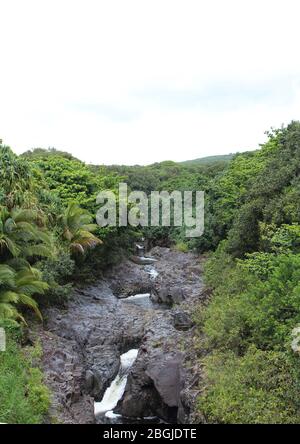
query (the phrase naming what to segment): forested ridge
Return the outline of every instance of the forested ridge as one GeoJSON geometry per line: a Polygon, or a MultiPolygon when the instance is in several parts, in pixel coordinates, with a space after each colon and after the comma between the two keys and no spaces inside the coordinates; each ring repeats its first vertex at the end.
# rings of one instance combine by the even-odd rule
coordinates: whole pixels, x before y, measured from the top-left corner
{"type": "Polygon", "coordinates": [[[34,345],[26,343],[26,329],[37,320],[43,321],[43,307],[50,304],[65,305],[75,285],[83,285],[101,276],[101,272],[131,253],[136,239],[145,237],[151,245],[170,246],[181,251],[191,250],[208,255],[205,270],[205,282],[210,294],[208,303],[195,307],[194,320],[196,326],[195,357],[204,370],[196,406],[200,417],[207,422],[228,423],[296,423],[300,421],[300,377],[296,330],[300,323],[300,176],[300,122],[293,122],[286,127],[270,131],[267,142],[258,150],[235,155],[229,159],[213,159],[209,162],[178,163],[167,161],[148,166],[88,165],[66,153],[52,149],[35,149],[17,157],[8,146],[0,144],[0,325],[5,327],[8,338],[8,353],[0,353],[0,422],[42,422],[47,413],[49,398],[39,366],[40,347],[37,341],[34,345]],[[99,191],[109,189],[117,191],[119,182],[126,182],[131,190],[141,190],[148,194],[153,190],[205,190],[205,232],[201,238],[186,239],[184,227],[100,227],[95,223],[96,197],[99,191]]]}

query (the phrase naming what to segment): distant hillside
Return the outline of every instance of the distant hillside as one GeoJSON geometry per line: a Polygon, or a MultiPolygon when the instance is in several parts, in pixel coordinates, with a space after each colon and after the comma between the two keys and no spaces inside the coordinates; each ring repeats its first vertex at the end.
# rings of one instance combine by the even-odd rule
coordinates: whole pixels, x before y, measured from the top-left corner
{"type": "Polygon", "coordinates": [[[220,155],[210,156],[205,157],[192,160],[182,161],[184,162],[179,162],[180,164],[185,165],[204,164],[209,164],[217,162],[227,162],[231,160],[235,154],[231,153],[231,154],[224,155],[220,155]]]}
{"type": "Polygon", "coordinates": [[[71,153],[55,149],[56,148],[50,148],[50,147],[46,149],[44,148],[34,148],[25,152],[21,154],[21,156],[26,158],[32,160],[36,158],[46,158],[52,156],[59,156],[65,158],[65,159],[74,160],[80,161],[80,160],[74,157],[71,153]]]}

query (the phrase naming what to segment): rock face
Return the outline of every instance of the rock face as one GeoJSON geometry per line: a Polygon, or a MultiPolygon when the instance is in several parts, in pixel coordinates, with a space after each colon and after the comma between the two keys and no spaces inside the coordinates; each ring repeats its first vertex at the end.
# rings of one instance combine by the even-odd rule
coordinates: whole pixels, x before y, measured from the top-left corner
{"type": "Polygon", "coordinates": [[[155,247],[151,251],[151,255],[158,260],[157,261],[156,268],[159,274],[153,286],[151,293],[151,297],[153,301],[169,305],[178,304],[198,294],[202,290],[203,285],[200,279],[200,268],[197,264],[197,257],[191,253],[174,252],[168,248],[155,247]]]}
{"type": "Polygon", "coordinates": [[[193,323],[191,317],[188,313],[180,309],[175,309],[172,314],[173,316],[173,324],[176,329],[185,331],[190,329],[191,327],[192,329],[193,323]]]}
{"type": "Polygon", "coordinates": [[[120,298],[129,296],[140,293],[147,293],[151,290],[153,283],[150,276],[147,272],[144,267],[136,264],[131,261],[124,261],[124,262],[108,271],[106,275],[106,280],[114,295],[120,298]]]}
{"type": "Polygon", "coordinates": [[[190,412],[183,407],[182,399],[186,378],[186,371],[184,367],[185,354],[181,350],[185,340],[184,333],[175,329],[173,325],[173,320],[169,313],[163,313],[151,322],[148,326],[142,342],[138,356],[129,376],[126,389],[120,410],[123,415],[129,417],[138,417],[157,416],[168,422],[184,422],[184,416],[188,416],[190,412]],[[179,413],[182,409],[183,411],[180,418],[179,413]]]}
{"type": "Polygon", "coordinates": [[[168,422],[181,423],[189,423],[197,392],[197,381],[199,370],[195,367],[189,370],[186,364],[194,356],[190,356],[187,345],[193,338],[191,314],[193,301],[199,301],[203,296],[203,285],[200,278],[201,272],[199,260],[194,254],[174,252],[167,248],[157,247],[151,250],[151,255],[158,260],[155,267],[159,274],[154,282],[151,292],[152,300],[174,306],[173,310],[168,310],[156,316],[146,327],[145,332],[137,359],[129,376],[126,390],[120,408],[122,415],[130,417],[143,417],[156,415],[168,422]]]}
{"type": "Polygon", "coordinates": [[[139,353],[136,361],[129,376],[127,386],[121,408],[121,412],[124,416],[133,417],[143,417],[156,415],[165,420],[176,421],[177,410],[179,402],[181,384],[180,379],[180,369],[182,357],[176,348],[171,347],[180,341],[180,334],[172,327],[169,315],[164,313],[151,322],[143,338],[139,353]]]}
{"type": "Polygon", "coordinates": [[[129,375],[123,400],[119,404],[117,410],[134,423],[138,417],[157,416],[168,422],[188,422],[193,402],[193,397],[187,385],[193,385],[194,374],[187,370],[186,362],[187,358],[186,342],[192,335],[192,323],[189,313],[191,306],[190,301],[201,299],[202,289],[199,260],[194,254],[174,252],[167,248],[156,247],[149,253],[156,259],[155,268],[159,274],[154,279],[147,267],[126,261],[110,270],[98,285],[75,290],[67,310],[52,308],[46,312],[46,329],[40,331],[44,353],[43,361],[46,381],[53,393],[52,414],[64,423],[94,423],[93,404],[94,400],[100,401],[106,389],[118,373],[120,362],[120,355],[132,348],[139,348],[138,356],[129,375]],[[151,292],[151,300],[170,305],[176,304],[174,309],[166,309],[160,304],[139,305],[123,298],[132,295],[151,292]]]}
{"type": "Polygon", "coordinates": [[[65,423],[79,423],[94,422],[93,401],[101,399],[105,390],[118,373],[120,362],[119,358],[122,353],[130,348],[137,347],[141,340],[147,320],[147,312],[133,304],[123,303],[115,297],[106,283],[103,282],[97,286],[76,291],[66,313],[62,314],[59,309],[53,308],[47,311],[47,331],[41,332],[42,341],[44,352],[44,368],[47,382],[53,393],[53,403],[62,412],[58,415],[60,420],[65,423]]]}

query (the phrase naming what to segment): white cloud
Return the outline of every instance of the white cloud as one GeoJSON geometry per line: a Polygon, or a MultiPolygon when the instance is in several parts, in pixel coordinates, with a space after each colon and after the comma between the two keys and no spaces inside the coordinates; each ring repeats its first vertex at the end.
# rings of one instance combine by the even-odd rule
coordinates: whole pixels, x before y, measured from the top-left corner
{"type": "Polygon", "coordinates": [[[150,0],[43,0],[0,0],[1,33],[0,48],[1,58],[0,81],[0,136],[18,152],[37,146],[52,146],[69,151],[83,160],[99,163],[147,163],[168,159],[178,160],[256,148],[264,139],[264,130],[300,116],[300,60],[297,53],[300,31],[298,20],[300,9],[298,1],[254,0],[246,2],[235,0],[150,0]]]}

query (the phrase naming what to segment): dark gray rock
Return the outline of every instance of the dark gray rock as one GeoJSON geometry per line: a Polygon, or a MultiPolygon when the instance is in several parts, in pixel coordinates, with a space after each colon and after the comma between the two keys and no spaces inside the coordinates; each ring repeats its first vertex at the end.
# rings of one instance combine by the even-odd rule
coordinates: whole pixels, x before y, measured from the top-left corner
{"type": "Polygon", "coordinates": [[[175,356],[170,357],[160,354],[155,362],[150,362],[146,369],[146,374],[150,377],[154,384],[154,385],[162,400],[167,406],[172,407],[178,407],[181,387],[180,374],[180,369],[181,365],[182,355],[178,354],[175,356]]]}
{"type": "Polygon", "coordinates": [[[184,301],[185,299],[185,295],[183,291],[179,286],[175,286],[163,285],[159,283],[155,288],[155,285],[151,292],[151,299],[155,302],[169,305],[178,304],[184,301]]]}
{"type": "Polygon", "coordinates": [[[108,271],[103,279],[96,285],[76,290],[66,310],[51,307],[44,315],[47,320],[45,331],[41,329],[40,334],[44,351],[43,364],[47,383],[53,393],[52,414],[64,423],[94,423],[93,405],[94,399],[101,400],[105,390],[118,373],[120,362],[120,355],[131,348],[139,348],[138,357],[129,375],[124,397],[118,408],[123,415],[134,418],[140,418],[146,416],[157,416],[168,422],[187,422],[195,400],[187,384],[192,385],[190,372],[186,372],[185,360],[187,355],[184,345],[191,323],[187,308],[181,309],[182,304],[189,306],[191,301],[201,298],[202,283],[200,279],[200,265],[195,255],[173,252],[167,248],[154,248],[150,255],[156,259],[155,268],[160,274],[153,280],[145,267],[128,260],[108,271]],[[170,305],[177,304],[175,310],[151,309],[151,304],[143,306],[119,299],[120,297],[150,292],[153,300],[170,305]]]}
{"type": "Polygon", "coordinates": [[[178,346],[180,342],[181,333],[174,329],[171,316],[166,312],[158,315],[151,321],[146,328],[138,356],[129,375],[127,384],[121,407],[121,413],[125,416],[134,417],[157,416],[169,422],[176,422],[181,386],[180,371],[182,356],[178,351],[178,346]]]}
{"type": "Polygon", "coordinates": [[[193,323],[189,314],[181,310],[175,310],[173,314],[173,323],[174,327],[178,330],[183,330],[185,331],[190,329],[193,325],[193,323]]]}
{"type": "Polygon", "coordinates": [[[151,255],[158,260],[155,267],[159,274],[153,283],[151,293],[151,297],[154,302],[170,305],[176,304],[180,304],[185,300],[199,295],[203,287],[203,284],[200,277],[201,273],[201,267],[199,259],[197,256],[191,253],[186,253],[176,252],[168,248],[155,247],[151,251],[151,255]],[[197,267],[197,260],[199,264],[197,267]]]}
{"type": "Polygon", "coordinates": [[[117,299],[105,281],[97,286],[74,292],[74,296],[64,316],[56,316],[60,311],[56,308],[52,308],[47,311],[47,326],[48,332],[41,334],[44,351],[44,368],[46,376],[46,380],[54,395],[54,404],[60,406],[59,418],[66,423],[77,423],[94,422],[93,405],[93,399],[100,400],[108,386],[118,373],[120,362],[120,355],[140,342],[143,335],[147,316],[147,312],[132,304],[127,304],[117,299]],[[76,407],[79,402],[81,409],[76,407]]]}
{"type": "Polygon", "coordinates": [[[108,271],[106,277],[113,292],[115,296],[120,298],[141,293],[146,293],[151,291],[152,285],[152,281],[150,276],[145,267],[134,263],[132,261],[126,260],[121,264],[115,267],[108,271]]]}

